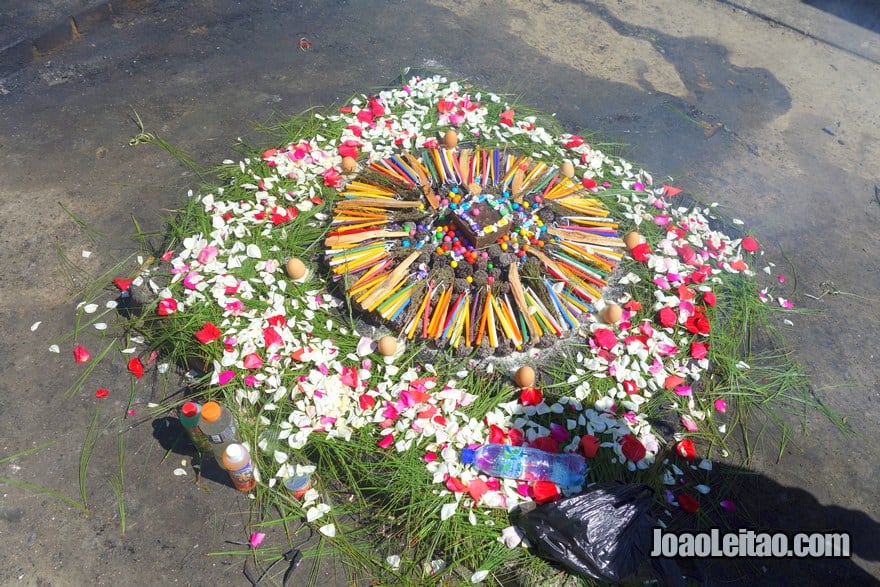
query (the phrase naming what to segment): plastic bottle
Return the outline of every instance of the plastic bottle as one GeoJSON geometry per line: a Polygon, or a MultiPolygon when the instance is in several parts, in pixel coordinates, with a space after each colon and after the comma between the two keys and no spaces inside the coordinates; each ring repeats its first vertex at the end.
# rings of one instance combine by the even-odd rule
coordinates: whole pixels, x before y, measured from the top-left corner
{"type": "Polygon", "coordinates": [[[236,443],[231,443],[226,446],[222,456],[222,465],[228,472],[235,488],[240,491],[245,492],[252,490],[256,484],[252,462],[247,448],[240,444],[236,443]]]}
{"type": "Polygon", "coordinates": [[[202,405],[201,414],[198,426],[211,443],[214,454],[218,462],[222,461],[224,451],[229,444],[239,442],[235,423],[231,413],[216,402],[210,401],[202,405]]]}
{"type": "Polygon", "coordinates": [[[495,444],[486,444],[473,449],[468,448],[462,449],[461,460],[463,464],[471,464],[483,472],[491,476],[521,480],[529,482],[540,481],[551,481],[563,487],[579,486],[584,483],[587,470],[586,460],[580,455],[571,453],[550,453],[534,448],[495,444]]]}
{"type": "Polygon", "coordinates": [[[299,474],[284,480],[284,486],[294,499],[302,499],[305,494],[312,487],[311,482],[311,478],[309,474],[299,474]]]}
{"type": "Polygon", "coordinates": [[[208,452],[212,450],[212,445],[210,441],[198,426],[200,419],[201,405],[195,402],[186,402],[181,407],[178,414],[179,420],[192,442],[199,452],[208,452]]]}

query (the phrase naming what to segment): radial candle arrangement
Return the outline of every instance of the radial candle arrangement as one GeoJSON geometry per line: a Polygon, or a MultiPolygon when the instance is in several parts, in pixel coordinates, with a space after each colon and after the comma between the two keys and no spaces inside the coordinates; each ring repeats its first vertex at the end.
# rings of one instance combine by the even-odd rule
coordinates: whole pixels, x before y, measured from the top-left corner
{"type": "Polygon", "coordinates": [[[378,315],[411,340],[421,339],[452,347],[488,347],[498,354],[551,344],[553,339],[579,327],[592,310],[623,254],[624,243],[602,200],[572,178],[572,164],[554,165],[505,149],[455,143],[455,148],[440,147],[421,150],[417,155],[402,151],[367,164],[342,190],[325,243],[326,260],[335,278],[344,280],[347,293],[363,311],[378,315]]]}

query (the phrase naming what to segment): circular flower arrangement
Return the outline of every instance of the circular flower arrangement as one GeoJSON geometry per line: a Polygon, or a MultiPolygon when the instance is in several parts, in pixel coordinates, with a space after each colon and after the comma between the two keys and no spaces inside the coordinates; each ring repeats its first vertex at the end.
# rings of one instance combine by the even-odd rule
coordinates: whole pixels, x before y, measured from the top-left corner
{"type": "Polygon", "coordinates": [[[417,157],[405,151],[368,163],[362,173],[343,187],[326,240],[328,264],[335,276],[347,279],[347,294],[368,312],[374,312],[392,324],[408,339],[421,338],[466,351],[477,346],[483,355],[546,346],[555,338],[581,326],[622,255],[623,243],[601,200],[585,193],[588,185],[596,189],[595,180],[574,181],[575,166],[568,160],[559,168],[501,148],[459,147],[457,131],[446,131],[447,148],[427,148],[417,157]]]}
{"type": "MultiPolygon", "coordinates": [[[[506,443],[581,454],[593,465],[586,483],[624,471],[636,478],[649,467],[666,486],[667,504],[694,512],[710,487],[680,484],[682,469],[669,461],[655,462],[663,443],[679,441],[674,452],[691,462],[697,455],[688,434],[719,426],[714,417],[726,409],[726,398],[701,396],[695,385],[709,368],[709,339],[716,287],[725,275],[751,272],[742,255],[747,244],[713,229],[709,210],[675,205],[678,188],[655,184],[650,174],[594,148],[578,135],[548,131],[535,114],[520,115],[497,95],[477,92],[436,76],[352,100],[336,113],[312,115],[309,135],[229,166],[231,181],[214,192],[193,196],[183,227],[182,247],[163,256],[173,276],[165,287],[138,276],[158,293],[157,313],[166,332],[186,333],[179,353],[204,359],[207,393],[221,396],[256,433],[249,437],[263,488],[278,488],[282,480],[316,468],[304,464],[300,452],[318,434],[323,442],[346,442],[372,434],[375,450],[416,454],[423,463],[428,495],[442,504],[433,514],[446,521],[460,509],[490,508],[510,508],[526,499],[548,500],[579,489],[489,477],[460,461],[461,449],[483,443],[506,443]],[[438,352],[432,364],[419,364],[412,348],[381,358],[372,339],[358,333],[344,310],[345,302],[327,290],[323,262],[354,304],[392,324],[402,340],[427,341],[472,353],[470,364],[438,352]],[[544,387],[515,388],[489,366],[477,372],[479,357],[519,349],[546,377],[544,387]],[[660,439],[652,429],[649,407],[675,411],[684,430],[660,439]],[[544,363],[543,345],[570,331],[563,358],[544,363]],[[617,224],[649,234],[651,242],[628,238],[626,255],[617,224]],[[609,304],[602,292],[619,306],[616,316],[601,322],[594,315],[609,304]],[[298,257],[296,280],[284,273],[286,259],[298,257]]],[[[302,498],[306,518],[328,536],[337,534],[330,507],[314,488],[302,498]]],[[[519,541],[508,530],[501,538],[511,546],[519,541]]]]}

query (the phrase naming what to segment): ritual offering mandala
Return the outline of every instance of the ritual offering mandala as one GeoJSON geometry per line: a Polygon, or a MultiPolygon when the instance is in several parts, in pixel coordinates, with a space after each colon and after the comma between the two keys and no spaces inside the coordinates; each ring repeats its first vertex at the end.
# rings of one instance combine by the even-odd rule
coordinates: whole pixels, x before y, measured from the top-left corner
{"type": "MultiPolygon", "coordinates": [[[[732,503],[711,485],[712,464],[692,439],[706,439],[726,451],[728,401],[740,396],[752,369],[739,355],[751,331],[741,325],[772,300],[787,309],[792,302],[754,284],[760,247],[753,237],[723,234],[711,208],[680,197],[681,190],[563,128],[550,116],[506,102],[504,97],[441,78],[413,76],[399,87],[353,97],[339,108],[299,116],[282,144],[240,161],[224,161],[225,184],[191,197],[175,225],[172,248],[157,256],[163,263],[113,281],[119,289],[146,288],[155,295],[155,309],[134,328],[152,338],[142,355],[148,367],[160,354],[197,366],[198,398],[221,402],[233,412],[252,455],[262,503],[299,513],[326,538],[370,545],[359,561],[374,560],[376,527],[405,537],[435,535],[439,540],[411,540],[409,569],[422,580],[445,569],[444,557],[467,551],[475,584],[504,563],[485,527],[497,524],[501,541],[512,549],[522,542],[509,523],[508,510],[529,500],[541,504],[579,493],[596,482],[622,479],[659,488],[662,508],[688,513],[732,503]],[[463,455],[492,444],[522,447],[587,464],[576,479],[499,477],[463,455]],[[306,477],[315,484],[293,498],[286,488],[306,477]],[[353,511],[366,522],[358,529],[349,525],[353,511]]],[[[128,357],[133,383],[145,374],[140,357],[128,357]]],[[[400,555],[389,551],[387,577],[396,581],[400,555]]],[[[99,305],[83,302],[82,313],[96,312],[99,305]]]]}
{"type": "Polygon", "coordinates": [[[574,165],[566,160],[558,166],[512,150],[460,143],[454,130],[444,135],[446,146],[421,150],[417,155],[404,151],[367,163],[342,189],[325,243],[327,262],[335,278],[344,281],[346,292],[363,311],[381,316],[409,339],[423,339],[456,349],[478,347],[500,354],[550,344],[565,333],[577,329],[592,310],[622,256],[623,242],[602,200],[574,179],[574,165]]]}

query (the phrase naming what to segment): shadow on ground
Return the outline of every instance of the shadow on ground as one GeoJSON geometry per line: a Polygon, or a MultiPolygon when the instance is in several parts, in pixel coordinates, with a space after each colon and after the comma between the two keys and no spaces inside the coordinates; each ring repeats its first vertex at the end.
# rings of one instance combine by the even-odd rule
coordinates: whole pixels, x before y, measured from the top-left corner
{"type": "MultiPolygon", "coordinates": [[[[752,470],[716,463],[712,473],[727,479],[735,496],[736,511],[726,521],[733,530],[748,529],[764,532],[807,533],[820,532],[849,533],[852,555],[863,561],[880,562],[880,521],[865,512],[836,505],[820,503],[811,493],[801,488],[782,485],[766,476],[752,470]]],[[[698,564],[709,585],[728,584],[741,584],[771,586],[792,584],[792,578],[797,577],[797,583],[800,587],[834,585],[872,585],[880,582],[849,558],[827,558],[819,559],[799,558],[771,559],[755,558],[747,560],[716,560],[702,561],[698,564]]]]}

